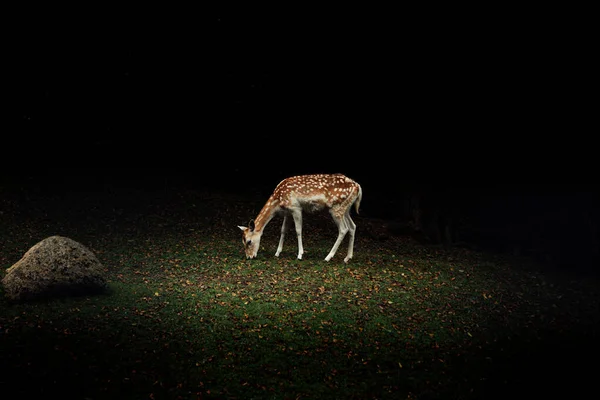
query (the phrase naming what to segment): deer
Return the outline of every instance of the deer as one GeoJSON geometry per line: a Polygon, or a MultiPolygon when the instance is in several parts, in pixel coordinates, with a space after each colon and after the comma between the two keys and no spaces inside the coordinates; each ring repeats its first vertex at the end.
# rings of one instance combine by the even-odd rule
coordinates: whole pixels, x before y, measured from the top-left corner
{"type": "Polygon", "coordinates": [[[337,174],[314,174],[293,176],[284,179],[278,184],[269,198],[262,208],[255,220],[250,220],[248,227],[237,225],[243,232],[242,238],[246,259],[254,259],[257,255],[264,229],[274,216],[283,214],[283,223],[281,229],[281,234],[275,256],[279,257],[282,251],[285,237],[290,224],[290,216],[294,221],[298,244],[297,260],[301,260],[304,253],[302,241],[302,211],[315,212],[327,208],[338,228],[338,236],[332,248],[325,258],[327,262],[333,258],[345,236],[349,233],[348,252],[343,262],[348,263],[353,256],[353,252],[356,226],[350,215],[353,204],[358,215],[362,194],[362,188],[358,183],[342,174],[337,174]]]}

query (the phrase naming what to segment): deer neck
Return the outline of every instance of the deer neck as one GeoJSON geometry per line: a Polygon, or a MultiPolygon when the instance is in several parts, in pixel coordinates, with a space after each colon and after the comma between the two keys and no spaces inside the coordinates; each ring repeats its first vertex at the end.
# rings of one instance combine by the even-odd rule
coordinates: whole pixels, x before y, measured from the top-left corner
{"type": "Polygon", "coordinates": [[[255,227],[254,232],[262,232],[263,230],[274,216],[279,209],[280,209],[279,205],[279,201],[275,199],[271,196],[267,202],[263,207],[259,213],[255,220],[255,227]]]}

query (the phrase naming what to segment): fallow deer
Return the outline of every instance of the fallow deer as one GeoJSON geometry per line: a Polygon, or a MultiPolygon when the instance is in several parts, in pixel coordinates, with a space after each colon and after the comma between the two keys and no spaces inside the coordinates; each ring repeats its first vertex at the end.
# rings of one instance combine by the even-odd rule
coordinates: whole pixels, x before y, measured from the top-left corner
{"type": "Polygon", "coordinates": [[[354,205],[357,215],[362,197],[362,188],[357,182],[341,174],[313,174],[289,177],[280,182],[258,215],[255,220],[251,220],[248,227],[238,226],[243,232],[242,238],[245,248],[246,257],[250,259],[256,257],[259,249],[261,237],[266,226],[275,215],[283,214],[283,222],[279,243],[275,256],[279,256],[283,248],[284,238],[289,225],[289,216],[293,218],[298,241],[298,253],[297,258],[301,259],[304,252],[302,242],[302,210],[311,212],[327,208],[338,228],[338,237],[324,261],[329,261],[335,254],[345,235],[349,233],[348,253],[344,259],[345,264],[353,257],[353,251],[356,226],[350,215],[352,205],[354,205]]]}

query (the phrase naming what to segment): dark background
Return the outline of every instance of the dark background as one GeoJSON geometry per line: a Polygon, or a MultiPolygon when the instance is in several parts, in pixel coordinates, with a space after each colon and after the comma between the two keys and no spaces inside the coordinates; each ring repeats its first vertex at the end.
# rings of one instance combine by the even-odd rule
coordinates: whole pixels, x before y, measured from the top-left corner
{"type": "Polygon", "coordinates": [[[582,265],[593,271],[598,258],[598,218],[594,165],[596,150],[582,117],[591,109],[580,94],[586,91],[589,57],[580,44],[586,28],[547,17],[545,10],[410,7],[388,9],[375,7],[200,9],[142,7],[129,9],[31,9],[15,11],[5,52],[6,76],[2,182],[5,188],[23,187],[57,191],[93,190],[113,186],[216,188],[242,193],[253,191],[265,196],[287,175],[320,172],[342,172],[360,182],[365,192],[363,207],[367,216],[386,218],[415,228],[414,211],[417,206],[426,221],[419,229],[430,242],[442,242],[446,227],[462,231],[461,240],[453,235],[450,242],[469,242],[503,251],[534,254],[570,270],[582,265]]]}

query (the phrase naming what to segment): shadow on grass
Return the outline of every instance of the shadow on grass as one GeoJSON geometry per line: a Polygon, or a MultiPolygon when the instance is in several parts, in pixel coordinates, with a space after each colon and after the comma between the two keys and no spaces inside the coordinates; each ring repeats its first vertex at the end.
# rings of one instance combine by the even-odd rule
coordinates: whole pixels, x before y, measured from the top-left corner
{"type": "MultiPolygon", "coordinates": [[[[453,394],[458,396],[463,395],[468,398],[503,399],[517,396],[527,398],[574,398],[589,393],[595,386],[597,368],[593,367],[593,362],[600,354],[596,343],[597,333],[579,331],[576,326],[570,331],[562,333],[551,331],[543,332],[540,336],[532,337],[528,332],[499,340],[494,343],[475,348],[465,352],[464,356],[445,360],[452,365],[449,371],[458,381],[464,376],[464,384],[457,387],[453,394]]],[[[429,398],[439,398],[432,393],[429,398]]]]}
{"type": "MultiPolygon", "coordinates": [[[[595,332],[572,327],[561,334],[554,331],[533,337],[527,331],[483,346],[475,345],[454,356],[445,355],[441,363],[429,349],[417,349],[408,356],[405,343],[384,337],[371,338],[370,343],[380,343],[382,348],[365,347],[357,357],[355,346],[338,343],[325,346],[319,341],[289,339],[266,331],[263,338],[243,332],[237,333],[208,324],[203,329],[173,326],[170,321],[129,314],[130,310],[113,306],[101,306],[94,319],[69,316],[69,322],[46,320],[36,323],[32,317],[14,319],[2,327],[0,383],[3,392],[26,397],[57,395],[62,399],[79,398],[107,399],[112,398],[145,399],[207,397],[224,398],[295,398],[299,395],[313,398],[404,398],[410,394],[417,399],[503,398],[517,394],[534,396],[555,395],[573,396],[591,390],[595,376],[595,368],[591,367],[598,355],[595,332]],[[397,361],[413,357],[400,369],[397,361]]],[[[73,301],[71,311],[81,306],[73,301]]]]}
{"type": "Polygon", "coordinates": [[[347,388],[356,387],[356,392],[363,395],[370,392],[375,396],[381,397],[381,390],[399,392],[398,382],[388,382],[388,377],[370,372],[371,368],[355,363],[351,370],[344,371],[339,362],[349,350],[341,346],[322,350],[317,357],[302,357],[292,350],[298,343],[276,340],[225,336],[217,332],[198,338],[186,338],[183,331],[171,333],[159,329],[154,325],[126,324],[119,318],[104,319],[100,325],[95,321],[80,321],[78,328],[65,328],[52,323],[41,325],[29,323],[2,333],[5,337],[10,335],[10,346],[1,346],[0,355],[3,362],[0,371],[0,384],[4,393],[10,393],[15,397],[35,398],[56,395],[63,399],[87,398],[96,399],[123,398],[131,399],[192,398],[200,397],[233,398],[295,398],[299,395],[315,398],[351,398],[347,388]],[[337,375],[330,384],[331,374],[337,375]],[[348,387],[338,387],[343,381],[348,387]]]}
{"type": "Polygon", "coordinates": [[[127,323],[128,317],[108,317],[98,314],[98,320],[77,319],[67,325],[59,321],[46,321],[36,324],[31,319],[21,324],[9,324],[1,333],[5,344],[0,349],[2,364],[0,371],[0,384],[3,392],[26,397],[56,395],[60,398],[146,398],[152,393],[158,398],[165,398],[180,390],[178,386],[188,386],[189,382],[180,382],[176,376],[182,377],[181,369],[187,367],[181,363],[180,354],[184,341],[171,338],[166,340],[150,326],[144,326],[138,323],[127,323]]]}
{"type": "MultiPolygon", "coordinates": [[[[16,290],[20,297],[12,299],[7,297],[7,303],[12,305],[30,303],[44,303],[50,301],[72,298],[78,298],[90,296],[95,296],[110,295],[113,291],[107,284],[101,285],[94,283],[88,284],[80,284],[76,285],[68,284],[56,284],[45,288],[37,292],[21,290],[16,290]]],[[[0,296],[4,296],[5,289],[0,289],[0,296]]]]}

